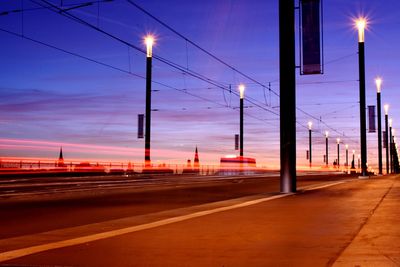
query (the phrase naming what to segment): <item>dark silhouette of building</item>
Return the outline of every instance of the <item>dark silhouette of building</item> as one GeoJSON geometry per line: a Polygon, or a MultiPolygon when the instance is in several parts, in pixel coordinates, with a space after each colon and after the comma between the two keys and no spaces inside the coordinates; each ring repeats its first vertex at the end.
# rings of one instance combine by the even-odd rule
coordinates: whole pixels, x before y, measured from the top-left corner
{"type": "Polygon", "coordinates": [[[195,152],[194,163],[194,167],[193,171],[197,173],[199,173],[200,169],[200,165],[199,160],[198,149],[196,145],[195,152]]]}
{"type": "Polygon", "coordinates": [[[57,167],[66,167],[65,163],[64,162],[62,147],[60,147],[60,151],[59,156],[57,163],[57,167]]]}

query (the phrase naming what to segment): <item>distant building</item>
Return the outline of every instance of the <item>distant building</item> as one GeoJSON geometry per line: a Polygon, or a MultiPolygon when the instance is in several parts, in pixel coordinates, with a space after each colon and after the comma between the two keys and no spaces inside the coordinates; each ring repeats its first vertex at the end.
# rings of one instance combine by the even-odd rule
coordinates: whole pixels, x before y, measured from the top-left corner
{"type": "Polygon", "coordinates": [[[60,147],[60,151],[58,160],[56,165],[58,166],[56,167],[66,167],[65,163],[64,162],[62,147],[60,147]]]}
{"type": "Polygon", "coordinates": [[[200,165],[199,160],[198,150],[197,145],[195,149],[194,165],[193,171],[197,173],[199,173],[200,169],[200,165]]]}

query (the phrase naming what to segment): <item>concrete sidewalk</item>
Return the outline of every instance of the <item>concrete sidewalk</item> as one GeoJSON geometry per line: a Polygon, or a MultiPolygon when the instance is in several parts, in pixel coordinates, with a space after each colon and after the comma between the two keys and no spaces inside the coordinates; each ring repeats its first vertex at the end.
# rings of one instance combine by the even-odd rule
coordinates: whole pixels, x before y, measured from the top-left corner
{"type": "Polygon", "coordinates": [[[335,262],[334,266],[400,266],[400,182],[397,178],[387,192],[382,198],[381,201],[373,211],[371,215],[362,226],[358,234],[335,262]]]}
{"type": "Polygon", "coordinates": [[[301,192],[297,194],[252,205],[231,209],[161,226],[76,245],[46,251],[4,262],[10,264],[36,266],[154,266],[332,266],[400,266],[400,251],[398,242],[400,231],[400,182],[398,177],[385,176],[364,180],[355,180],[320,189],[301,192]]]}

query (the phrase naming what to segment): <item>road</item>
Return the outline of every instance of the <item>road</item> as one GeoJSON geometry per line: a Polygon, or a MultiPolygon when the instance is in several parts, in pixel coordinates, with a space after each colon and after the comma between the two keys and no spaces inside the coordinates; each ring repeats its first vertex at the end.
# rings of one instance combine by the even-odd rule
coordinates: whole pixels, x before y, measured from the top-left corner
{"type": "Polygon", "coordinates": [[[0,187],[2,191],[0,231],[0,263],[29,266],[250,266],[313,266],[332,265],[358,234],[388,188],[397,179],[389,178],[363,181],[349,177],[331,175],[299,177],[299,195],[278,195],[279,179],[275,174],[268,177],[259,176],[247,177],[200,177],[166,177],[136,181],[127,180],[125,185],[122,181],[127,178],[109,177],[101,183],[94,176],[89,180],[72,178],[50,182],[43,179],[15,182],[5,181],[0,187]],[[10,261],[5,261],[9,255],[14,255],[10,261]],[[82,190],[76,188],[75,184],[81,184],[82,190]]]}

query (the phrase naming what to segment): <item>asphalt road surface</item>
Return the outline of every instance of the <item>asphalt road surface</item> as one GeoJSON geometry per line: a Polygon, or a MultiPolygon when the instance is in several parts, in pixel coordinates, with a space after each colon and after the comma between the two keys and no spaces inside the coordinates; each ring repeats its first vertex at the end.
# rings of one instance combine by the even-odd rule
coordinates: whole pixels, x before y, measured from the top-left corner
{"type": "Polygon", "coordinates": [[[59,179],[39,178],[34,180],[16,181],[9,180],[0,182],[0,266],[65,266],[290,266],[321,266],[332,265],[357,235],[371,214],[379,205],[397,179],[388,177],[363,181],[348,176],[330,175],[300,176],[298,180],[299,193],[294,195],[279,194],[279,179],[275,173],[263,176],[211,177],[160,177],[153,179],[136,179],[124,177],[63,178],[59,179]]]}

